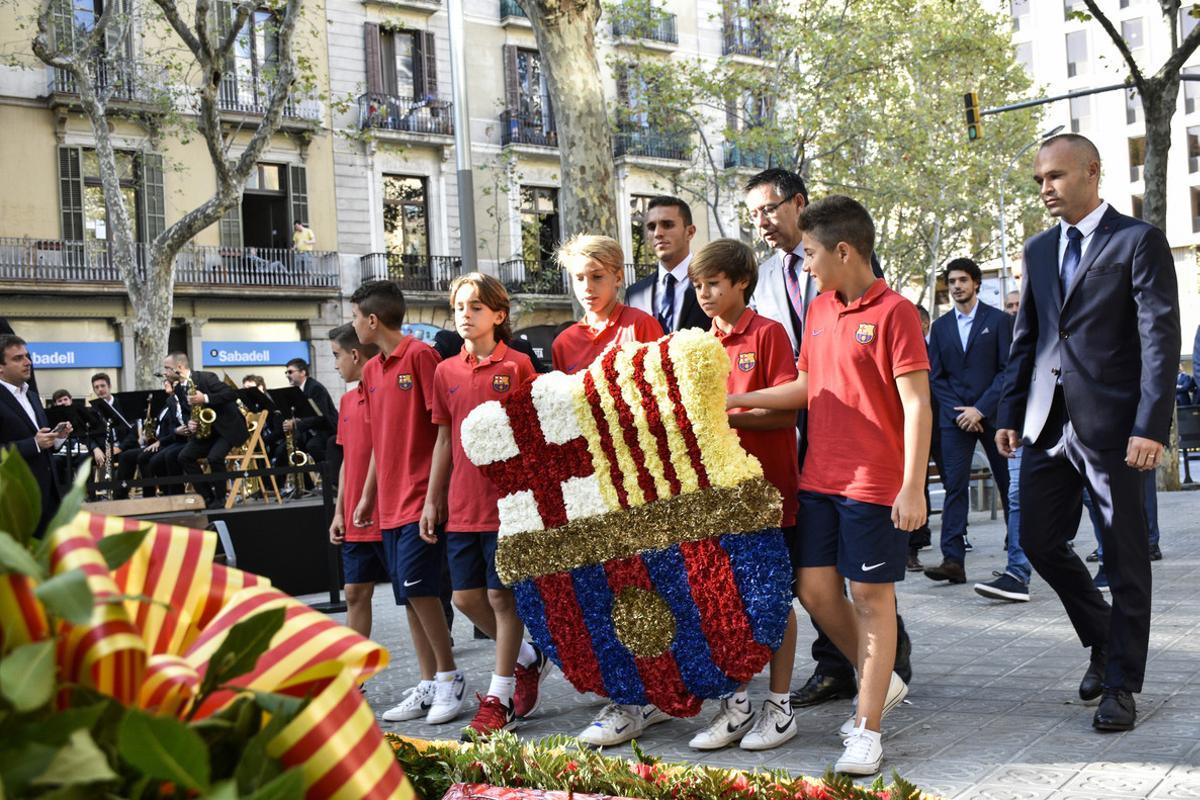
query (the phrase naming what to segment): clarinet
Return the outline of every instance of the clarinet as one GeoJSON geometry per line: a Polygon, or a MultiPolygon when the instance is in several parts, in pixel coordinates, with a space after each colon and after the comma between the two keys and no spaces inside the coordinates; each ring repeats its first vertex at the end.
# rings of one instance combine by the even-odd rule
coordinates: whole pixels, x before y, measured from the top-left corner
{"type": "MultiPolygon", "coordinates": [[[[105,462],[103,476],[103,483],[110,484],[112,480],[113,442],[113,434],[111,422],[106,416],[104,420],[105,426],[105,462]]],[[[104,490],[107,498],[112,499],[113,491],[111,485],[104,490]]]]}

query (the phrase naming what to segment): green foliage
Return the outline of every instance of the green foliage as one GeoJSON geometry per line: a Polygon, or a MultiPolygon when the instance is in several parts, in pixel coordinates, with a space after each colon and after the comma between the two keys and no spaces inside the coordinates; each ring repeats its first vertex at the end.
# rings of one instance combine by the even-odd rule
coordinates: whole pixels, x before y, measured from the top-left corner
{"type": "Polygon", "coordinates": [[[54,642],[44,641],[27,644],[14,649],[0,663],[0,693],[18,713],[31,711],[49,702],[55,689],[54,642]]]}
{"type": "Polygon", "coordinates": [[[4,488],[0,501],[0,530],[10,534],[23,544],[27,543],[33,535],[41,514],[41,494],[35,478],[15,448],[5,448],[0,451],[0,487],[4,488]]]}
{"type": "Polygon", "coordinates": [[[107,535],[99,541],[97,546],[107,565],[110,570],[115,570],[124,565],[138,548],[152,528],[148,526],[137,530],[107,535]]]}
{"type": "Polygon", "coordinates": [[[634,761],[603,756],[599,751],[580,746],[578,740],[560,735],[535,742],[523,742],[506,732],[464,745],[434,744],[422,751],[401,738],[388,735],[397,758],[419,795],[429,798],[441,797],[453,783],[474,783],[642,798],[646,800],[873,800],[919,800],[922,796],[917,788],[895,775],[889,787],[880,779],[867,788],[858,785],[848,778],[827,773],[821,781],[794,777],[782,770],[745,772],[687,764],[668,764],[643,752],[634,742],[634,761]]]}
{"type": "Polygon", "coordinates": [[[211,659],[200,688],[199,698],[204,698],[220,686],[252,670],[260,657],[268,649],[271,640],[283,625],[286,613],[285,609],[281,607],[263,611],[232,626],[221,645],[211,659]]]}
{"type": "Polygon", "coordinates": [[[87,583],[85,574],[80,569],[73,569],[54,576],[39,584],[35,590],[36,597],[45,607],[48,612],[77,625],[86,624],[91,618],[95,599],[87,583]]]}

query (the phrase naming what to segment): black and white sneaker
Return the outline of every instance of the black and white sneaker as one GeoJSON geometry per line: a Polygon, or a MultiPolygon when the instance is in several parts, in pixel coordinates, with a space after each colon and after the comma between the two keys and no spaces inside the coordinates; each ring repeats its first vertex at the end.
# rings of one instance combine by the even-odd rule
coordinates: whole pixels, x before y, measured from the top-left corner
{"type": "Polygon", "coordinates": [[[1022,582],[1009,573],[1003,573],[993,581],[975,584],[974,588],[977,594],[987,598],[1015,602],[1028,602],[1030,598],[1029,588],[1027,583],[1022,582]]]}
{"type": "Polygon", "coordinates": [[[432,684],[425,683],[406,690],[404,700],[397,705],[381,714],[382,719],[389,722],[396,722],[412,720],[426,716],[433,703],[434,695],[434,688],[432,684]]]}

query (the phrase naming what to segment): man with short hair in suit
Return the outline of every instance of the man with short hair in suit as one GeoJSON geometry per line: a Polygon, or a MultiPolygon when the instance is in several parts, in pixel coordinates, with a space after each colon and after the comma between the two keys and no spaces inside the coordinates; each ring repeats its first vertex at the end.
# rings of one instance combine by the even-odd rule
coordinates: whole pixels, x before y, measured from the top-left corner
{"type": "Polygon", "coordinates": [[[666,334],[685,328],[709,329],[711,323],[697,303],[694,289],[688,277],[688,269],[691,259],[690,243],[696,232],[690,206],[679,197],[659,196],[650,199],[644,224],[645,233],[659,261],[656,272],[633,283],[626,291],[625,305],[638,309],[655,317],[666,334]]]}
{"type": "MultiPolygon", "coordinates": [[[[178,458],[190,434],[187,424],[189,411],[177,395],[172,381],[166,380],[163,385],[166,401],[155,419],[155,441],[147,443],[142,447],[138,456],[138,469],[142,478],[158,478],[183,475],[178,458]]],[[[143,487],[143,497],[153,497],[159,494],[166,496],[182,494],[183,486],[179,483],[143,487]]]]}
{"type": "Polygon", "coordinates": [[[224,507],[227,489],[225,479],[213,480],[202,478],[203,472],[199,464],[201,458],[207,459],[211,473],[222,473],[226,471],[225,457],[233,447],[244,444],[249,437],[245,419],[236,403],[236,391],[211,372],[191,371],[187,355],[181,352],[168,354],[163,363],[163,371],[166,379],[176,384],[175,392],[183,407],[185,403],[189,414],[192,406],[203,405],[212,408],[217,415],[210,434],[204,438],[198,436],[198,423],[188,420],[190,437],[179,453],[178,460],[183,472],[204,499],[209,510],[224,507]],[[185,383],[190,376],[195,387],[190,395],[185,394],[185,383]]]}
{"type": "MultiPolygon", "coordinates": [[[[64,442],[71,431],[70,423],[63,423],[63,429],[57,430],[51,429],[39,398],[31,389],[28,382],[32,372],[32,360],[24,340],[13,334],[0,334],[0,449],[10,446],[14,447],[28,466],[39,487],[41,496],[41,515],[35,534],[40,537],[61,501],[60,490],[55,480],[50,459],[51,453],[64,442]]],[[[24,532],[10,531],[14,536],[24,532]]]]}
{"type": "Polygon", "coordinates": [[[1151,576],[1147,520],[1144,512],[1145,472],[1159,467],[1172,422],[1175,371],[1181,347],[1178,289],[1172,253],[1161,229],[1118,212],[1099,197],[1100,157],[1093,143],[1079,134],[1060,134],[1043,141],[1035,161],[1035,176],[1043,203],[1059,224],[1025,242],[1022,294],[998,418],[996,440],[1001,454],[1009,455],[1024,443],[1020,483],[1020,541],[1034,568],[1058,594],[1082,644],[1091,649],[1091,659],[1078,691],[1084,701],[1103,696],[1092,723],[1098,730],[1130,730],[1137,722],[1134,695],[1142,690],[1150,630],[1151,576]],[[1079,525],[1084,488],[1100,508],[1101,533],[1113,605],[1109,607],[1083,562],[1066,543],[1079,525]]]}
{"type": "MultiPolygon", "coordinates": [[[[978,292],[982,282],[981,268],[970,258],[958,258],[949,262],[943,275],[955,306],[932,323],[929,342],[931,391],[937,399],[939,436],[944,471],[941,476],[945,493],[941,529],[942,564],[925,568],[924,574],[932,580],[960,584],[965,582],[965,539],[969,502],[969,483],[976,443],[982,443],[1007,519],[1008,464],[995,447],[995,419],[1010,347],[1012,318],[999,309],[979,301],[978,292]]],[[[1015,600],[1022,591],[1028,600],[1028,574],[1011,576],[1001,587],[1015,600]]]]}
{"type": "MultiPolygon", "coordinates": [[[[797,356],[807,308],[818,293],[816,281],[804,270],[799,215],[808,202],[808,193],[802,177],[784,169],[770,168],[751,177],[745,187],[749,216],[760,236],[776,252],[758,267],[758,280],[749,304],[756,312],[782,324],[797,356]]],[[[828,637],[814,622],[817,636],[810,649],[817,667],[803,686],[790,694],[793,707],[813,706],[834,699],[853,697],[857,691],[854,668],[828,637]]],[[[898,638],[895,670],[907,684],[911,679],[911,642],[897,613],[898,638]]],[[[806,417],[802,412],[798,416],[798,461],[804,461],[806,417]]],[[[872,269],[877,277],[884,277],[877,261],[872,254],[872,269]]]]}
{"type": "MultiPolygon", "coordinates": [[[[316,405],[321,415],[314,417],[301,417],[283,420],[282,427],[285,434],[295,428],[295,444],[298,449],[308,453],[316,464],[324,462],[327,455],[329,440],[336,432],[337,410],[326,387],[314,378],[309,377],[309,365],[304,359],[294,358],[286,364],[286,374],[291,385],[299,389],[306,399],[316,405]]],[[[283,464],[283,459],[277,454],[276,461],[283,464]]]]}
{"type": "MultiPolygon", "coordinates": [[[[100,419],[110,422],[106,432],[111,438],[114,463],[112,470],[114,480],[118,481],[117,487],[111,490],[111,499],[128,499],[130,488],[122,483],[134,479],[141,450],[138,444],[138,437],[141,417],[138,410],[128,409],[119,404],[111,390],[111,378],[107,373],[99,372],[91,375],[91,383],[96,399],[91,402],[92,408],[102,403],[107,407],[100,419]]],[[[105,451],[100,449],[95,455],[97,468],[103,470],[105,451]]],[[[99,440],[101,449],[105,445],[102,432],[99,440]]]]}

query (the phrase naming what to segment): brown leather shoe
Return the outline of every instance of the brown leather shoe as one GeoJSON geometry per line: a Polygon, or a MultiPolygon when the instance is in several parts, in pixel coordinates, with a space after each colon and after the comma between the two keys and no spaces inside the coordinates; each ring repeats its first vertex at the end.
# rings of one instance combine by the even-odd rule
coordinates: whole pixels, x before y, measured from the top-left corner
{"type": "Polygon", "coordinates": [[[924,567],[916,553],[910,553],[907,559],[907,564],[906,568],[908,572],[923,572],[924,567]]]}
{"type": "Polygon", "coordinates": [[[966,582],[966,578],[964,566],[960,563],[948,560],[944,560],[940,565],[931,567],[925,567],[924,572],[925,576],[935,581],[947,581],[952,584],[961,584],[966,582]]]}

